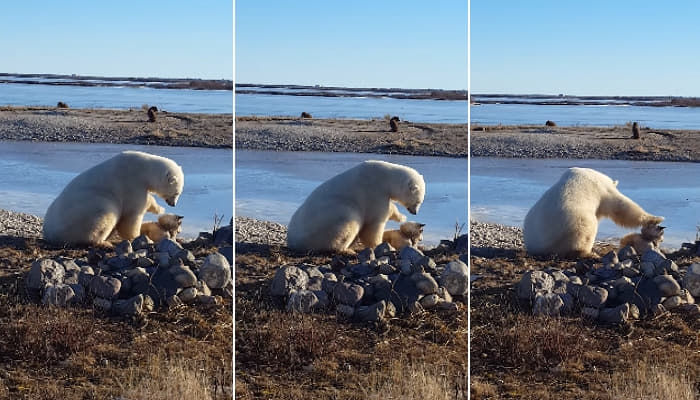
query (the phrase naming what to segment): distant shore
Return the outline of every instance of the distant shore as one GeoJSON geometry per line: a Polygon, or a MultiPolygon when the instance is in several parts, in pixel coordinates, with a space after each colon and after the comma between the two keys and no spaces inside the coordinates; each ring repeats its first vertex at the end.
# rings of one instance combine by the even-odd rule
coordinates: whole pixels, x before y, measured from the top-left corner
{"type": "Polygon", "coordinates": [[[435,100],[461,100],[466,101],[468,93],[466,90],[424,89],[380,88],[357,88],[321,86],[256,84],[236,83],[236,94],[254,94],[300,96],[341,97],[370,97],[404,99],[435,100]]]}
{"type": "Polygon", "coordinates": [[[233,144],[232,135],[232,114],[210,114],[158,112],[156,122],[148,122],[147,110],[141,108],[128,110],[98,109],[80,109],[49,107],[25,107],[4,106],[0,108],[0,140],[63,142],[104,143],[219,148],[231,148],[233,144]]]}
{"type": "Polygon", "coordinates": [[[631,139],[632,133],[631,126],[599,127],[550,127],[542,125],[502,126],[487,126],[472,124],[471,131],[471,156],[480,157],[588,159],[607,159],[661,161],[700,162],[700,131],[678,130],[642,129],[641,139],[631,139]]]}
{"type": "Polygon", "coordinates": [[[526,95],[504,94],[472,94],[471,99],[472,105],[477,106],[481,104],[509,104],[532,105],[584,105],[588,106],[597,105],[634,106],[665,107],[700,107],[700,98],[692,97],[668,96],[582,96],[560,95],[526,95]]]}
{"type": "Polygon", "coordinates": [[[130,87],[146,87],[158,89],[179,89],[202,90],[233,90],[233,82],[230,80],[219,80],[184,78],[158,78],[150,77],[146,78],[132,77],[108,77],[50,74],[28,74],[0,73],[0,84],[33,84],[63,86],[86,86],[91,87],[98,86],[107,87],[111,86],[130,87]]]}
{"type": "Polygon", "coordinates": [[[308,119],[284,117],[260,117],[242,116],[236,118],[236,149],[283,151],[306,151],[371,153],[455,157],[465,158],[468,154],[467,124],[450,124],[399,122],[399,132],[391,132],[389,120],[308,119]]]}

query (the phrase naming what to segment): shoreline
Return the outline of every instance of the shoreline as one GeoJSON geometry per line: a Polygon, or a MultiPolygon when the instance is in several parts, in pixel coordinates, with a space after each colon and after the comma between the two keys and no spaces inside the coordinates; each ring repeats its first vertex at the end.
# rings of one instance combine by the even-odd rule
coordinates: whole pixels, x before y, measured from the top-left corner
{"type": "Polygon", "coordinates": [[[650,161],[700,162],[700,131],[688,130],[663,130],[642,128],[641,139],[631,139],[631,126],[597,127],[576,127],[533,125],[505,126],[498,125],[482,126],[471,124],[471,157],[531,158],[540,159],[558,158],[563,159],[586,159],[650,161]]]}
{"type": "Polygon", "coordinates": [[[219,148],[232,148],[233,144],[232,114],[209,114],[181,113],[162,111],[158,113],[156,122],[148,122],[147,111],[140,108],[127,110],[15,106],[1,106],[0,111],[0,140],[59,142],[102,143],[219,148]]]}

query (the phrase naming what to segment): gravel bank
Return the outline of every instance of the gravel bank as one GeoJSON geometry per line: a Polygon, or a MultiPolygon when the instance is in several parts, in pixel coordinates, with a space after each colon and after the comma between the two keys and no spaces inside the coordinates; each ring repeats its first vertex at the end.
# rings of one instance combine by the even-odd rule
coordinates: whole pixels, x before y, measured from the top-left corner
{"type": "Polygon", "coordinates": [[[24,237],[29,238],[38,238],[42,236],[42,229],[43,219],[33,215],[5,210],[0,209],[0,236],[24,237]]]}
{"type": "Polygon", "coordinates": [[[196,147],[232,148],[232,114],[199,114],[158,112],[156,122],[149,123],[146,111],[141,109],[129,110],[83,109],[64,109],[41,107],[0,107],[0,140],[18,140],[62,142],[109,143],[196,147]]]}
{"type": "Polygon", "coordinates": [[[391,132],[389,122],[385,120],[358,120],[312,119],[269,117],[237,117],[236,122],[236,149],[287,151],[352,152],[455,157],[468,157],[467,124],[422,124],[400,121],[399,132],[391,132]]]}
{"type": "Polygon", "coordinates": [[[478,222],[471,220],[470,225],[471,248],[494,248],[508,250],[517,250],[524,249],[523,233],[521,228],[496,224],[478,222]]]}
{"type": "Polygon", "coordinates": [[[249,243],[273,245],[286,245],[287,226],[273,222],[259,220],[251,218],[237,216],[235,219],[235,241],[249,243]]]}
{"type": "Polygon", "coordinates": [[[471,137],[471,155],[477,157],[538,158],[597,159],[643,160],[652,161],[681,161],[700,162],[700,131],[676,130],[642,130],[641,139],[637,140],[631,139],[631,127],[624,126],[612,127],[555,127],[521,126],[472,126],[471,137]]]}

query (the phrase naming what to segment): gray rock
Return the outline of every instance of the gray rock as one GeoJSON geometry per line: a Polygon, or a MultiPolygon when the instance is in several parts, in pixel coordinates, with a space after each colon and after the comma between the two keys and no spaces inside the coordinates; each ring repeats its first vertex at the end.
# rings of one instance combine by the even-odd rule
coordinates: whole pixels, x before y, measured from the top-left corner
{"type": "Polygon", "coordinates": [[[570,279],[567,275],[560,271],[556,270],[552,271],[550,275],[552,276],[556,283],[557,282],[568,282],[571,280],[570,279]]]}
{"type": "Polygon", "coordinates": [[[86,267],[88,268],[81,268],[81,271],[78,276],[78,283],[84,287],[89,288],[91,282],[95,275],[91,267],[86,267]]]}
{"type": "Polygon", "coordinates": [[[670,297],[666,299],[661,303],[667,310],[671,310],[683,304],[683,301],[680,295],[675,295],[670,297]]]}
{"type": "Polygon", "coordinates": [[[597,308],[589,307],[583,307],[581,311],[582,317],[587,319],[596,320],[598,319],[599,315],[599,311],[597,308]]]}
{"type": "Polygon", "coordinates": [[[427,310],[438,306],[437,305],[443,300],[436,294],[430,294],[420,299],[420,305],[427,310]]]}
{"type": "Polygon", "coordinates": [[[133,251],[131,242],[128,241],[130,240],[124,240],[118,244],[114,249],[115,253],[119,256],[126,256],[133,251]]]}
{"type": "Polygon", "coordinates": [[[221,304],[222,302],[222,297],[217,295],[211,296],[212,295],[207,295],[199,294],[196,299],[196,303],[203,305],[214,305],[221,304]]]}
{"type": "Polygon", "coordinates": [[[354,265],[350,267],[350,271],[355,275],[360,276],[366,276],[374,273],[376,271],[375,270],[370,264],[366,262],[362,262],[362,263],[354,265]]]}
{"type": "MultiPolygon", "coordinates": [[[[205,282],[211,288],[223,288],[231,279],[231,267],[230,265],[224,256],[218,253],[214,253],[207,256],[203,265],[199,270],[199,278],[205,282]]],[[[308,275],[302,271],[303,275],[308,279],[308,275]]]]}
{"type": "Polygon", "coordinates": [[[90,282],[89,288],[92,293],[101,298],[107,299],[111,299],[117,296],[121,288],[121,280],[111,277],[99,276],[95,276],[90,282]]]}
{"type": "Polygon", "coordinates": [[[66,270],[64,278],[63,283],[68,285],[77,284],[79,279],[80,269],[74,270],[76,269],[72,269],[70,270],[66,270]]]}
{"type": "Polygon", "coordinates": [[[28,289],[41,290],[48,285],[58,285],[63,284],[65,273],[65,269],[63,265],[51,259],[39,259],[32,263],[30,270],[25,279],[25,284],[28,289]]]}
{"type": "Polygon", "coordinates": [[[641,258],[642,263],[643,262],[650,262],[656,266],[661,264],[666,258],[666,256],[662,253],[661,252],[656,250],[651,249],[644,252],[644,253],[641,258]]]}
{"type": "MultiPolygon", "coordinates": [[[[184,265],[174,265],[169,268],[168,271],[173,277],[179,288],[183,288],[192,287],[196,285],[197,281],[197,277],[191,270],[188,266],[184,265]]],[[[200,275],[202,275],[201,270],[200,271],[200,275]]]]}
{"type": "Polygon", "coordinates": [[[613,250],[604,255],[601,259],[602,265],[615,264],[619,262],[618,254],[613,250]]]}
{"type": "MultiPolygon", "coordinates": [[[[195,261],[195,257],[191,251],[185,249],[181,249],[174,257],[176,259],[181,260],[183,264],[190,266],[194,265],[195,261]]],[[[224,255],[219,252],[220,253],[216,253],[219,254],[225,257],[224,255]]]]}
{"type": "Polygon", "coordinates": [[[305,271],[311,279],[312,278],[317,277],[321,279],[325,278],[324,277],[324,273],[316,266],[312,266],[310,267],[305,269],[305,271]]]}
{"type": "Polygon", "coordinates": [[[140,257],[136,259],[135,264],[138,267],[143,268],[147,268],[151,267],[155,265],[155,262],[151,259],[147,257],[140,257]]]}
{"type": "Polygon", "coordinates": [[[218,252],[224,256],[231,266],[232,264],[233,266],[233,247],[231,246],[225,246],[223,247],[219,247],[218,252]]]}
{"type": "Polygon", "coordinates": [[[323,278],[321,277],[315,276],[310,278],[308,283],[306,287],[307,290],[315,291],[319,291],[322,290],[322,286],[323,278]]]}
{"type": "Polygon", "coordinates": [[[553,317],[556,317],[560,315],[563,307],[564,307],[564,303],[562,299],[558,294],[550,293],[542,294],[544,293],[537,293],[534,300],[533,309],[533,315],[541,315],[553,317]]]}
{"type": "MultiPolygon", "coordinates": [[[[273,296],[288,296],[291,292],[305,289],[309,279],[307,274],[301,269],[295,266],[287,265],[289,266],[284,266],[278,269],[271,283],[270,289],[273,296]]],[[[209,282],[205,282],[209,287],[209,282]]],[[[200,272],[200,278],[201,276],[201,270],[200,272]]]]}
{"type": "Polygon", "coordinates": [[[657,286],[660,292],[663,297],[667,297],[674,296],[680,294],[681,287],[675,280],[672,276],[668,275],[659,275],[655,277],[654,276],[653,281],[657,286]]]}
{"type": "Polygon", "coordinates": [[[377,258],[385,256],[390,256],[395,250],[389,243],[385,242],[383,242],[374,249],[374,253],[377,258]]]}
{"type": "Polygon", "coordinates": [[[149,245],[153,243],[146,235],[140,235],[132,241],[131,245],[133,250],[137,250],[148,249],[149,245]]]}
{"type": "Polygon", "coordinates": [[[118,256],[109,258],[106,263],[110,270],[119,270],[129,268],[132,264],[132,260],[128,256],[124,255],[120,255],[118,256]]]}
{"type": "Polygon", "coordinates": [[[599,317],[600,321],[612,324],[620,324],[626,322],[630,317],[630,313],[631,307],[629,303],[625,303],[621,305],[613,308],[604,308],[600,310],[599,317]]]}
{"type": "Polygon", "coordinates": [[[333,273],[325,273],[324,276],[322,283],[322,290],[328,294],[332,294],[335,287],[338,282],[338,280],[335,274],[333,273]]]}
{"type": "Polygon", "coordinates": [[[583,283],[580,277],[576,276],[572,276],[569,278],[569,282],[572,284],[579,285],[583,285],[583,283]]]}
{"type": "Polygon", "coordinates": [[[308,314],[312,312],[317,305],[318,305],[319,301],[314,292],[307,290],[300,290],[291,293],[288,300],[287,305],[287,311],[302,313],[308,314]]]}
{"type": "Polygon", "coordinates": [[[166,299],[166,303],[169,308],[177,308],[183,306],[184,304],[180,298],[176,295],[171,295],[173,296],[168,296],[166,299]]]}
{"type": "Polygon", "coordinates": [[[645,277],[649,277],[650,278],[655,276],[656,274],[656,269],[655,265],[651,262],[645,262],[647,261],[640,263],[640,270],[645,277]]]}
{"type": "Polygon", "coordinates": [[[387,302],[383,301],[380,301],[376,303],[369,306],[361,306],[356,308],[355,314],[357,318],[361,321],[377,322],[382,320],[385,318],[385,314],[387,307],[387,302]]]}
{"type": "Polygon", "coordinates": [[[110,310],[112,306],[112,302],[110,300],[99,297],[95,297],[93,301],[93,306],[99,310],[105,311],[109,311],[110,310]]]}
{"type": "Polygon", "coordinates": [[[408,260],[413,264],[420,260],[424,255],[421,251],[413,247],[405,246],[400,250],[399,255],[400,260],[408,260]]]}
{"type": "Polygon", "coordinates": [[[363,287],[359,285],[345,282],[341,282],[336,284],[333,291],[333,297],[336,302],[347,305],[354,306],[362,299],[364,292],[363,287]]]}
{"type": "Polygon", "coordinates": [[[142,313],[144,305],[145,299],[144,295],[140,294],[124,300],[115,300],[112,304],[112,310],[116,313],[122,315],[137,315],[142,313]]]}
{"type": "Polygon", "coordinates": [[[525,300],[534,300],[538,293],[546,294],[551,292],[554,286],[554,280],[552,276],[542,271],[527,271],[516,285],[516,293],[519,298],[525,300]]]}
{"type": "Polygon", "coordinates": [[[175,241],[167,238],[163,238],[160,242],[157,243],[156,248],[157,252],[166,253],[171,257],[175,257],[182,249],[181,245],[175,241]]]}
{"type": "Polygon", "coordinates": [[[151,256],[156,263],[160,266],[169,266],[170,264],[171,256],[166,252],[155,252],[151,254],[151,256]]]}
{"type": "Polygon", "coordinates": [[[389,264],[381,264],[379,267],[378,272],[381,274],[388,275],[392,274],[396,272],[396,268],[393,266],[389,264]]]}
{"type": "Polygon", "coordinates": [[[155,303],[153,299],[149,296],[148,295],[144,295],[144,300],[142,310],[142,312],[146,313],[147,312],[152,312],[155,308],[155,303]]]}
{"type": "Polygon", "coordinates": [[[214,232],[214,236],[213,241],[214,245],[218,246],[224,243],[233,244],[233,225],[227,225],[221,227],[214,232]]]}
{"type": "Polygon", "coordinates": [[[694,263],[689,266],[683,279],[683,287],[689,291],[692,296],[696,297],[700,297],[700,263],[694,263]]]}
{"type": "Polygon", "coordinates": [[[599,308],[604,304],[608,296],[608,292],[603,288],[589,285],[585,285],[579,290],[578,295],[578,300],[585,306],[599,308]]]}
{"type": "Polygon", "coordinates": [[[375,259],[375,255],[373,249],[371,248],[365,248],[364,250],[360,251],[357,255],[358,260],[361,264],[362,263],[368,262],[375,259]]]}
{"type": "Polygon", "coordinates": [[[185,303],[189,303],[194,301],[198,295],[198,290],[194,287],[187,287],[181,291],[177,294],[180,299],[185,303]]]}
{"type": "Polygon", "coordinates": [[[636,258],[637,254],[635,250],[632,246],[628,245],[620,249],[618,253],[618,258],[621,262],[622,261],[628,260],[636,258]]]}
{"type": "Polygon", "coordinates": [[[696,304],[685,304],[678,307],[678,308],[681,312],[686,313],[691,316],[700,317],[700,305],[696,304]]]}
{"type": "Polygon", "coordinates": [[[349,305],[343,304],[338,304],[336,307],[337,315],[345,319],[351,319],[353,316],[355,312],[355,307],[349,305]]]}
{"type": "Polygon", "coordinates": [[[441,285],[446,288],[451,295],[467,295],[469,288],[469,277],[467,265],[461,261],[455,260],[448,263],[445,268],[440,277],[441,285]]]}
{"type": "Polygon", "coordinates": [[[82,285],[78,284],[71,284],[69,285],[73,291],[74,295],[71,301],[73,303],[81,303],[84,301],[85,297],[85,289],[82,285]]]}
{"type": "Polygon", "coordinates": [[[694,304],[695,300],[693,296],[691,295],[687,289],[682,289],[679,295],[683,301],[684,304],[694,304]]]}
{"type": "Polygon", "coordinates": [[[622,275],[626,277],[634,277],[639,275],[640,273],[640,271],[633,267],[623,267],[622,271],[622,275]]]}
{"type": "Polygon", "coordinates": [[[427,256],[422,256],[415,264],[423,269],[423,270],[428,271],[434,271],[436,267],[436,265],[435,261],[431,258],[427,256]]]}
{"type": "Polygon", "coordinates": [[[444,301],[445,302],[440,302],[438,305],[438,309],[445,310],[443,311],[455,312],[458,310],[458,306],[456,303],[452,302],[444,301]]]}
{"type": "Polygon", "coordinates": [[[575,300],[573,296],[572,295],[568,293],[563,293],[565,294],[558,294],[562,301],[563,305],[561,309],[561,314],[568,314],[572,312],[574,308],[575,304],[575,300]]]}
{"type": "Polygon", "coordinates": [[[426,273],[415,273],[409,277],[415,284],[417,289],[423,294],[432,294],[436,293],[438,289],[438,285],[434,278],[430,274],[426,273]]]}
{"type": "Polygon", "coordinates": [[[321,290],[317,290],[319,291],[313,291],[313,292],[318,300],[317,306],[316,307],[320,309],[324,309],[328,307],[330,304],[330,300],[328,295],[325,291],[321,290]]]}
{"type": "Polygon", "coordinates": [[[75,294],[71,286],[64,284],[59,284],[57,285],[48,285],[45,287],[42,302],[45,305],[51,305],[60,307],[64,307],[71,302],[75,295],[75,294]]]}

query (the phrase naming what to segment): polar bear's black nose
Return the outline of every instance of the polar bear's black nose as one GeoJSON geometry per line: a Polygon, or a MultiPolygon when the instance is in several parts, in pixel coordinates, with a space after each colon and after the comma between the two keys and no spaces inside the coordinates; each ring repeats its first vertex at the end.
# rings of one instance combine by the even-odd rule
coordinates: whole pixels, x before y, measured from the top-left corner
{"type": "Polygon", "coordinates": [[[175,206],[176,203],[175,203],[174,199],[167,199],[166,202],[169,206],[175,206]]]}

